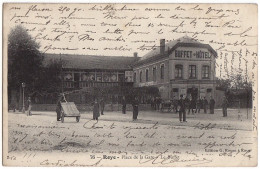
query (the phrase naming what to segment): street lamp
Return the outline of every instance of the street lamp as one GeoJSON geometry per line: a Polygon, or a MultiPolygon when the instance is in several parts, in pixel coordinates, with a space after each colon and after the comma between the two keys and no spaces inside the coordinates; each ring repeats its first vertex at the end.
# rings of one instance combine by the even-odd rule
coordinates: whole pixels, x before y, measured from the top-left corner
{"type": "Polygon", "coordinates": [[[22,112],[25,113],[25,109],[24,98],[24,93],[25,83],[22,83],[23,95],[23,105],[22,112]]]}

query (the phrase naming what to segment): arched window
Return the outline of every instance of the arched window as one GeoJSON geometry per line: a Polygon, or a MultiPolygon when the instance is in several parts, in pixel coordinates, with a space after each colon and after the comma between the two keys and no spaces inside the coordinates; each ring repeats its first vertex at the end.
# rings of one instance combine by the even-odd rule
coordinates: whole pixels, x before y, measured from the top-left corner
{"type": "Polygon", "coordinates": [[[153,67],[153,81],[156,81],[156,67],[153,67]]]}
{"type": "Polygon", "coordinates": [[[202,65],[202,78],[209,78],[209,66],[204,65],[203,67],[202,65]]]}
{"type": "Polygon", "coordinates": [[[136,84],[136,72],[134,72],[134,81],[136,84]]]}
{"type": "Polygon", "coordinates": [[[164,79],[164,64],[162,64],[161,67],[161,79],[164,79]]]}
{"type": "Polygon", "coordinates": [[[175,78],[179,79],[183,78],[183,66],[181,65],[176,65],[175,68],[175,78]]]}
{"type": "Polygon", "coordinates": [[[146,82],[150,81],[149,80],[149,69],[146,69],[146,82]]]}
{"type": "Polygon", "coordinates": [[[140,71],[139,78],[141,84],[142,81],[142,71],[140,71]]]}

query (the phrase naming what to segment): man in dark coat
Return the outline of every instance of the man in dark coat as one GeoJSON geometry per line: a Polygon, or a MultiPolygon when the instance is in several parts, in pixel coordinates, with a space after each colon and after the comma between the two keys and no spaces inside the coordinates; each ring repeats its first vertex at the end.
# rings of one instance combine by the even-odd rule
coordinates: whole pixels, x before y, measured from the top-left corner
{"type": "Polygon", "coordinates": [[[211,95],[210,104],[210,114],[214,114],[214,111],[215,101],[211,95]]]}
{"type": "Polygon", "coordinates": [[[32,115],[31,111],[32,107],[31,98],[29,96],[27,101],[28,105],[27,116],[31,116],[32,115]]]}
{"type": "Polygon", "coordinates": [[[151,108],[154,109],[155,109],[155,105],[154,107],[155,103],[154,105],[155,101],[154,97],[152,97],[151,100],[151,108]]]}
{"type": "Polygon", "coordinates": [[[122,100],[122,113],[125,114],[126,114],[126,102],[125,95],[122,100]]]}
{"type": "Polygon", "coordinates": [[[203,102],[204,113],[207,114],[207,110],[208,102],[206,98],[207,97],[204,97],[203,102]]]}
{"type": "Polygon", "coordinates": [[[200,113],[200,109],[203,109],[203,100],[204,99],[200,98],[198,100],[198,106],[199,104],[198,109],[198,113],[200,113]]]}
{"type": "Polygon", "coordinates": [[[57,121],[58,121],[62,120],[60,119],[61,117],[61,108],[62,110],[61,103],[63,102],[67,102],[65,96],[65,95],[66,94],[62,93],[59,98],[57,104],[56,110],[57,116],[57,121]]]}
{"type": "Polygon", "coordinates": [[[227,117],[227,111],[228,101],[226,97],[227,96],[223,96],[222,107],[223,113],[223,117],[227,117]]]}
{"type": "Polygon", "coordinates": [[[97,120],[98,122],[98,118],[100,115],[99,108],[100,106],[96,98],[93,104],[93,120],[97,120]]]}
{"type": "Polygon", "coordinates": [[[101,111],[101,115],[105,115],[104,114],[105,103],[103,97],[100,102],[101,111]]]}
{"type": "Polygon", "coordinates": [[[185,104],[185,102],[183,98],[183,95],[180,95],[180,100],[178,102],[177,110],[179,113],[179,118],[180,122],[184,121],[182,122],[187,122],[186,119],[185,104]]]}
{"type": "Polygon", "coordinates": [[[196,99],[191,99],[191,105],[192,113],[193,115],[196,111],[196,99]]]}
{"type": "Polygon", "coordinates": [[[132,104],[133,108],[133,121],[137,120],[138,112],[139,101],[138,100],[136,96],[132,104]]]}
{"type": "Polygon", "coordinates": [[[190,112],[190,101],[187,95],[185,99],[184,98],[185,107],[185,111],[187,108],[188,111],[188,115],[190,112]]]}
{"type": "Polygon", "coordinates": [[[159,112],[161,107],[162,101],[161,97],[158,97],[157,100],[157,109],[159,112]]]}

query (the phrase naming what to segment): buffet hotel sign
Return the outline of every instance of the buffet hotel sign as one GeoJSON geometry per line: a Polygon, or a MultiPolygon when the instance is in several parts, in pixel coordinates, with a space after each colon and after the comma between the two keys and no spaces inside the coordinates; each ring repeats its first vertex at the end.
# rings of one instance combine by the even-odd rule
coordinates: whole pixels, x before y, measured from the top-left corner
{"type": "Polygon", "coordinates": [[[183,50],[175,50],[175,57],[173,58],[180,59],[211,59],[212,55],[211,53],[207,51],[203,51],[199,50],[200,51],[183,50]]]}

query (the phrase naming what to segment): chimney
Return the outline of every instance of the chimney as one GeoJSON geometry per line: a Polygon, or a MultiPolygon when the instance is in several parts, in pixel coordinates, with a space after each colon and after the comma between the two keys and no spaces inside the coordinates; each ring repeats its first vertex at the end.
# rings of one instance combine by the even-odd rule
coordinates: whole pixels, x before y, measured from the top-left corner
{"type": "Polygon", "coordinates": [[[138,57],[138,53],[136,52],[134,52],[134,57],[137,58],[138,57]]]}
{"type": "Polygon", "coordinates": [[[165,39],[160,39],[160,54],[164,54],[165,52],[165,39]]]}

